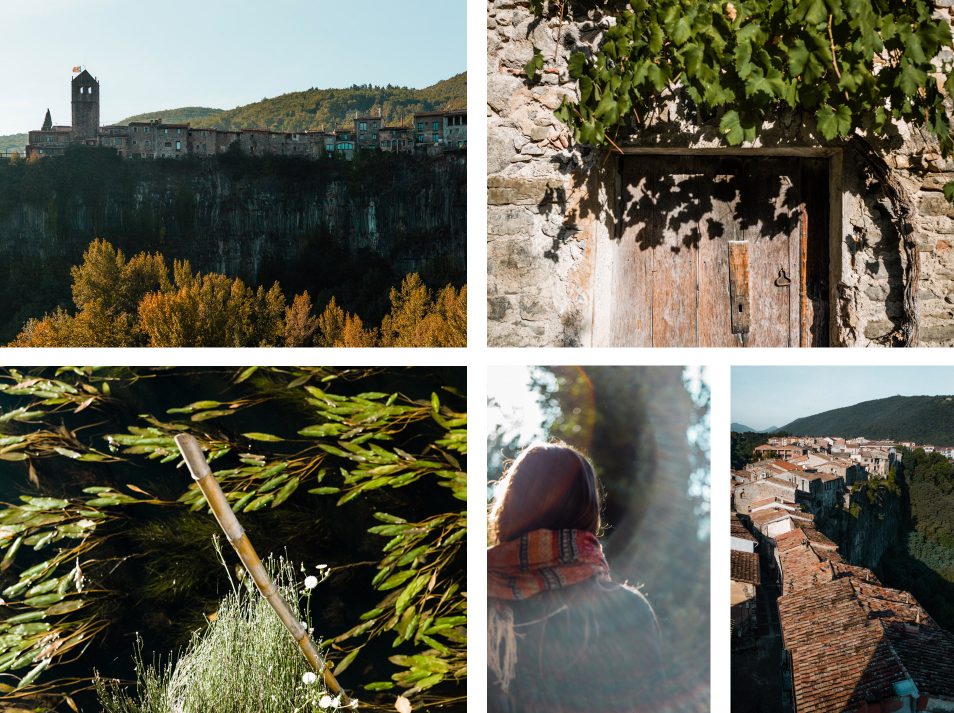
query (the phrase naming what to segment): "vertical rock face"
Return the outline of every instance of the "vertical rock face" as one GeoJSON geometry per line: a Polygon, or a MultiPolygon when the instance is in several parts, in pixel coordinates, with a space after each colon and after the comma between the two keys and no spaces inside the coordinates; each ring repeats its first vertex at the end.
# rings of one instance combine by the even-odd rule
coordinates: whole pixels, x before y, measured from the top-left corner
{"type": "Polygon", "coordinates": [[[79,263],[89,241],[100,236],[129,254],[160,251],[169,259],[188,259],[196,271],[225,273],[255,284],[279,280],[287,292],[308,289],[312,295],[339,294],[335,289],[360,283],[372,262],[383,282],[375,287],[384,293],[407,272],[424,272],[442,284],[464,281],[466,254],[466,166],[463,157],[451,155],[427,160],[401,156],[359,166],[338,162],[290,162],[244,159],[236,166],[226,160],[175,162],[120,161],[89,152],[58,160],[0,170],[0,296],[11,307],[0,322],[0,338],[10,336],[25,320],[69,303],[70,265],[79,263]]]}
{"type": "MultiPolygon", "coordinates": [[[[527,0],[488,0],[488,339],[493,346],[602,346],[593,329],[593,315],[609,308],[613,296],[607,276],[618,268],[611,260],[617,179],[613,157],[569,146],[569,137],[553,111],[577,90],[566,69],[570,53],[598,46],[602,30],[592,22],[562,22],[557,18],[539,20],[530,13],[527,0]],[[546,60],[539,84],[530,87],[522,70],[537,46],[546,60]]],[[[831,163],[834,219],[830,239],[830,342],[840,346],[880,346],[894,343],[905,318],[903,303],[906,276],[911,267],[894,226],[886,215],[881,187],[867,183],[860,157],[847,148],[831,163]]],[[[942,159],[935,140],[905,125],[897,125],[893,136],[877,148],[911,196],[920,275],[915,287],[921,346],[954,346],[954,210],[941,193],[944,184],[954,179],[954,162],[942,159]]],[[[716,120],[704,125],[676,93],[650,128],[621,142],[634,148],[723,149],[716,120]]],[[[751,148],[816,148],[826,144],[801,118],[780,115],[751,148]]],[[[937,3],[938,12],[949,18],[954,10],[946,0],[937,3]]]]}
{"type": "Polygon", "coordinates": [[[877,571],[882,557],[892,545],[897,545],[902,538],[903,515],[900,498],[890,497],[875,503],[870,503],[863,494],[853,498],[850,511],[839,510],[835,511],[825,508],[814,511],[816,527],[837,544],[841,555],[850,563],[877,571]]]}

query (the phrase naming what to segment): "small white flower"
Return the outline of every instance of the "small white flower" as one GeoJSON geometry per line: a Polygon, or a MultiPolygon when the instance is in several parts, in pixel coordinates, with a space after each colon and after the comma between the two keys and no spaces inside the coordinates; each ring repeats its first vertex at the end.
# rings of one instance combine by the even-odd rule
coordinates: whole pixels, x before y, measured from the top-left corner
{"type": "Polygon", "coordinates": [[[359,704],[359,703],[358,699],[351,699],[350,706],[353,709],[357,709],[359,704]]]}
{"type": "Polygon", "coordinates": [[[320,708],[325,709],[331,707],[333,702],[330,696],[324,694],[320,699],[318,705],[320,708]]]}
{"type": "Polygon", "coordinates": [[[325,564],[318,564],[316,567],[316,569],[320,570],[327,569],[329,565],[325,564]]]}
{"type": "Polygon", "coordinates": [[[318,584],[318,578],[312,575],[308,575],[304,581],[304,585],[307,590],[311,590],[315,588],[318,584]]]}
{"type": "Polygon", "coordinates": [[[302,677],[303,683],[307,685],[311,685],[315,683],[317,679],[317,675],[313,672],[307,670],[302,677]]]}
{"type": "Polygon", "coordinates": [[[334,708],[339,708],[341,704],[341,700],[340,695],[334,698],[331,702],[334,708]]]}

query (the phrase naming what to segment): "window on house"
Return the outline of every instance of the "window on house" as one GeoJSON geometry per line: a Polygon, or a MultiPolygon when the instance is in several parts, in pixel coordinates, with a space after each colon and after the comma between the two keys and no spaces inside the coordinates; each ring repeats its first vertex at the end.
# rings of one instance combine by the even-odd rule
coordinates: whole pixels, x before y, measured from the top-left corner
{"type": "Polygon", "coordinates": [[[424,122],[418,122],[417,127],[418,131],[423,131],[424,127],[424,122]]]}
{"type": "Polygon", "coordinates": [[[177,151],[181,150],[181,141],[176,141],[175,144],[176,144],[175,147],[177,151]]]}
{"type": "Polygon", "coordinates": [[[432,125],[432,130],[434,131],[438,131],[439,129],[439,121],[434,121],[432,125]]]}
{"type": "Polygon", "coordinates": [[[438,133],[433,133],[432,135],[432,139],[433,143],[438,143],[439,141],[439,137],[438,133]]]}
{"type": "Polygon", "coordinates": [[[364,131],[368,130],[367,129],[367,122],[360,122],[359,125],[359,130],[364,131]]]}

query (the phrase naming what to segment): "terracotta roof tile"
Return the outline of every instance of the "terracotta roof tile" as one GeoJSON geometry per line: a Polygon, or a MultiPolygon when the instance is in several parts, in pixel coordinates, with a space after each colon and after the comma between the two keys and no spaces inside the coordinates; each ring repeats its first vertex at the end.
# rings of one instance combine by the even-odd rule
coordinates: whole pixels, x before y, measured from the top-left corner
{"type": "Polygon", "coordinates": [[[745,526],[740,519],[737,514],[733,514],[730,521],[730,532],[732,537],[734,537],[751,541],[756,542],[757,540],[745,526]]]}
{"type": "Polygon", "coordinates": [[[731,578],[733,581],[750,583],[756,585],[760,584],[759,557],[755,552],[749,553],[736,550],[731,550],[731,578]]]}
{"type": "Polygon", "coordinates": [[[895,696],[893,684],[911,677],[921,693],[947,697],[954,696],[954,635],[939,628],[909,593],[880,586],[870,571],[833,561],[820,564],[818,573],[823,576],[826,570],[835,578],[792,593],[785,593],[778,601],[784,644],[791,656],[796,710],[822,713],[854,710],[863,702],[885,700],[895,696]]]}

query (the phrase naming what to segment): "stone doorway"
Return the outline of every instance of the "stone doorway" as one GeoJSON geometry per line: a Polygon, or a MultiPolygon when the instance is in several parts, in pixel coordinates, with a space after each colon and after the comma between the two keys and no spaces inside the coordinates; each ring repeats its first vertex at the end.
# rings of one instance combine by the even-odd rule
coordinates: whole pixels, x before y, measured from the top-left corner
{"type": "Polygon", "coordinates": [[[617,170],[615,231],[605,248],[613,254],[599,258],[604,299],[595,301],[593,321],[595,343],[606,346],[667,347],[762,347],[829,346],[831,259],[830,161],[824,157],[789,155],[639,154],[620,156],[617,170]]]}

